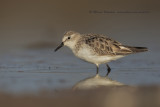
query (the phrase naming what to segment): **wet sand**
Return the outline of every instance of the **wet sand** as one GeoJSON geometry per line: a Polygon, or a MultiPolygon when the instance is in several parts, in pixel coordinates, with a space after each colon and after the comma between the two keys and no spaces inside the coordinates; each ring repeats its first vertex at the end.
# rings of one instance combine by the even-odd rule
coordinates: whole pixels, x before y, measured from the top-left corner
{"type": "Polygon", "coordinates": [[[82,61],[75,57],[73,55],[69,49],[65,48],[56,53],[52,49],[48,48],[49,49],[29,49],[21,50],[6,54],[0,55],[1,60],[0,63],[0,97],[1,105],[8,107],[45,107],[43,106],[69,107],[106,107],[152,107],[150,106],[159,107],[160,105],[159,101],[160,97],[160,86],[159,88],[160,79],[159,60],[154,60],[160,56],[155,53],[151,53],[151,52],[132,55],[116,61],[109,63],[112,69],[109,78],[104,77],[107,71],[105,65],[100,66],[100,75],[98,78],[95,76],[96,72],[96,66],[82,61]],[[155,54],[153,58],[147,56],[151,54],[155,54]]]}
{"type": "MultiPolygon", "coordinates": [[[[35,93],[40,91],[44,89],[50,90],[54,90],[66,88],[70,88],[78,82],[85,79],[96,75],[96,69],[95,65],[84,62],[75,57],[68,48],[64,48],[55,53],[52,49],[30,50],[17,51],[13,53],[4,54],[0,56],[1,59],[0,64],[0,90],[9,93],[17,93],[30,92],[35,93]]],[[[159,85],[160,81],[160,75],[159,60],[155,60],[156,55],[152,58],[148,57],[149,51],[148,53],[144,53],[132,55],[126,57],[116,61],[109,63],[112,70],[109,76],[112,80],[115,80],[121,83],[132,86],[147,85],[159,85]]],[[[100,65],[100,75],[104,77],[107,71],[105,65],[100,65]]]]}
{"type": "MultiPolygon", "coordinates": [[[[66,88],[70,88],[78,82],[85,79],[96,75],[96,69],[95,65],[82,61],[74,56],[71,51],[67,48],[63,47],[62,49],[55,53],[53,48],[35,50],[28,49],[0,55],[0,90],[9,93],[17,93],[30,92],[35,93],[40,91],[44,89],[50,90],[54,90],[66,88]]],[[[109,76],[112,80],[115,80],[121,83],[132,86],[147,85],[159,85],[160,81],[160,75],[159,60],[157,60],[160,54],[156,53],[156,54],[149,52],[145,52],[147,53],[134,54],[113,62],[109,63],[112,70],[109,76]],[[151,55],[152,53],[152,57],[148,57],[151,55]]],[[[100,65],[100,76],[105,76],[107,71],[105,65],[100,65]]]]}
{"type": "Polygon", "coordinates": [[[3,93],[0,93],[0,96],[1,106],[6,107],[47,107],[75,107],[159,107],[160,105],[159,98],[160,100],[160,87],[156,86],[146,87],[139,87],[119,86],[111,86],[109,87],[103,87],[91,90],[75,91],[69,90],[49,91],[48,90],[40,92],[36,95],[31,94],[15,95],[3,93]]]}
{"type": "Polygon", "coordinates": [[[54,53],[53,49],[47,48],[49,49],[29,49],[21,50],[6,54],[1,55],[0,68],[0,97],[1,105],[8,107],[12,106],[13,107],[43,107],[45,106],[68,107],[72,106],[77,107],[90,107],[88,106],[97,107],[137,107],[149,107],[153,106],[156,107],[160,106],[159,100],[160,98],[160,86],[159,88],[160,79],[159,60],[154,60],[158,57],[158,54],[151,58],[147,56],[151,52],[132,55],[125,58],[109,63],[112,69],[109,78],[104,77],[107,71],[105,65],[100,66],[100,75],[97,79],[95,76],[96,72],[96,68],[94,65],[84,62],[73,56],[69,49],[65,48],[56,53],[54,53]]]}

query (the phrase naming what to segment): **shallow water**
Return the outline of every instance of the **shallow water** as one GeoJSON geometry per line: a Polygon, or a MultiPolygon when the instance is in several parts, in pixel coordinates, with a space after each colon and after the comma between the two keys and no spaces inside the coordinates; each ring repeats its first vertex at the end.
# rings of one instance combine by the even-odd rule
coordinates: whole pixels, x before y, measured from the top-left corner
{"type": "MultiPolygon", "coordinates": [[[[96,69],[95,65],[84,62],[75,57],[68,48],[64,48],[55,53],[53,49],[31,50],[23,50],[10,53],[6,54],[0,56],[1,60],[0,61],[0,91],[12,93],[17,93],[28,92],[33,93],[38,92],[45,89],[50,90],[55,90],[65,88],[70,88],[78,82],[86,78],[94,76],[96,73],[96,69]]],[[[158,85],[160,82],[160,74],[159,59],[158,61],[159,56],[158,53],[145,52],[147,53],[142,53],[131,55],[116,61],[110,62],[109,64],[112,70],[109,76],[112,79],[127,85],[158,85]]],[[[100,75],[104,77],[107,71],[105,65],[100,65],[100,75]]]]}

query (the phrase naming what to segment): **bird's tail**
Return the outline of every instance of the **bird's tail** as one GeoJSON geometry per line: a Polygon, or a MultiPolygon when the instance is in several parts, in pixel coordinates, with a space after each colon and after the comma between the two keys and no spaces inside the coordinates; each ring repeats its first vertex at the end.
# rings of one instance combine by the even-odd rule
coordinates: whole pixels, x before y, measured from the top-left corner
{"type": "Polygon", "coordinates": [[[125,47],[130,49],[133,53],[143,52],[148,51],[148,48],[144,47],[135,47],[129,46],[125,46],[125,47]]]}

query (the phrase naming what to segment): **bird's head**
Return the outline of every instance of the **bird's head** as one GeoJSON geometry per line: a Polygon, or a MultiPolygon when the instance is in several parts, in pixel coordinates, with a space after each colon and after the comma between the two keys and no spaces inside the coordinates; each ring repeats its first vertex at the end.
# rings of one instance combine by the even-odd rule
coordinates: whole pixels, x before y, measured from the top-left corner
{"type": "Polygon", "coordinates": [[[56,51],[61,48],[61,47],[66,46],[72,49],[74,48],[77,41],[81,35],[80,34],[80,33],[73,31],[69,31],[65,33],[63,38],[62,41],[62,43],[54,50],[56,51]]]}

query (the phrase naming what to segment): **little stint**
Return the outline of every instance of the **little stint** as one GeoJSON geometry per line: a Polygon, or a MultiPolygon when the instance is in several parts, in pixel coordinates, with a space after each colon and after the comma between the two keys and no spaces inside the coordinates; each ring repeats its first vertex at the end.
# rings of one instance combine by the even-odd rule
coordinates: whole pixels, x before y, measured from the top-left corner
{"type": "Polygon", "coordinates": [[[74,54],[74,55],[83,60],[96,65],[97,69],[97,73],[96,71],[97,75],[99,71],[99,65],[102,64],[106,64],[107,68],[108,71],[106,75],[108,76],[109,72],[110,74],[111,69],[107,63],[111,61],[116,60],[130,54],[147,51],[148,49],[145,47],[136,47],[124,45],[119,42],[116,41],[104,35],[98,34],[81,34],[77,32],[73,31],[69,31],[65,33],[61,44],[54,50],[56,51],[63,46],[66,46],[70,48],[74,54]]]}

